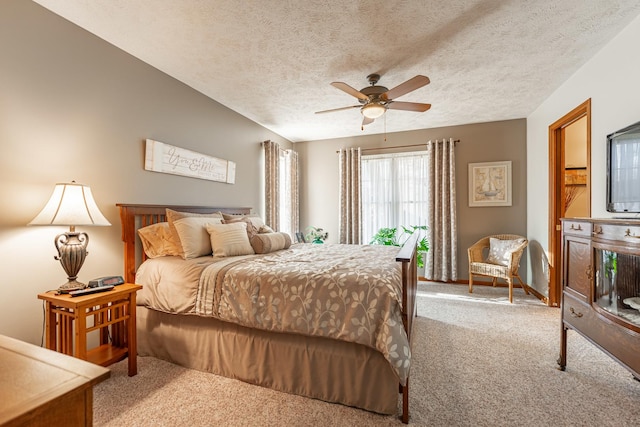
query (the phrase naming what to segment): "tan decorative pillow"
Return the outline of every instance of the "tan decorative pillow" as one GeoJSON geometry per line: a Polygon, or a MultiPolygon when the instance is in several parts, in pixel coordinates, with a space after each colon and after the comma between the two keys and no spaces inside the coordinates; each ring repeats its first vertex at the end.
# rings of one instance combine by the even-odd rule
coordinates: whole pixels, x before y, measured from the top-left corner
{"type": "Polygon", "coordinates": [[[182,249],[182,258],[189,259],[212,254],[212,250],[210,238],[206,226],[209,224],[220,224],[223,220],[219,218],[201,217],[185,217],[177,220],[173,222],[175,228],[178,234],[182,249]]]}
{"type": "Polygon", "coordinates": [[[168,222],[161,222],[141,228],[137,231],[141,241],[145,254],[150,258],[155,258],[165,256],[180,256],[181,248],[179,240],[176,240],[171,232],[168,222]]]}
{"type": "Polygon", "coordinates": [[[228,224],[242,222],[246,223],[247,225],[247,232],[249,239],[250,239],[259,232],[258,229],[251,220],[247,217],[236,217],[238,218],[228,219],[224,219],[221,223],[228,224]]]}
{"type": "Polygon", "coordinates": [[[210,240],[214,256],[221,257],[248,255],[255,253],[249,241],[248,235],[246,229],[248,225],[244,222],[237,222],[229,224],[207,224],[206,228],[210,236],[210,240]]]}
{"type": "Polygon", "coordinates": [[[487,262],[499,265],[508,266],[511,259],[511,253],[520,247],[525,241],[525,239],[507,240],[503,240],[495,238],[490,238],[490,250],[487,258],[487,262]]]}
{"type": "Polygon", "coordinates": [[[256,214],[251,214],[242,216],[240,215],[234,215],[223,213],[219,214],[226,220],[249,219],[258,230],[265,225],[264,221],[261,217],[256,214]]]}
{"type": "Polygon", "coordinates": [[[291,238],[287,233],[281,232],[257,234],[250,239],[251,245],[256,254],[263,254],[270,253],[275,251],[289,248],[291,245],[291,238]]]}
{"type": "Polygon", "coordinates": [[[219,213],[202,214],[176,211],[171,209],[166,209],[166,217],[171,231],[176,241],[180,242],[179,246],[180,250],[180,254],[184,259],[184,254],[182,249],[182,245],[180,241],[180,237],[175,227],[174,222],[180,219],[191,217],[198,217],[215,218],[222,219],[222,215],[219,213]]]}
{"type": "Polygon", "coordinates": [[[274,233],[275,231],[270,227],[266,225],[263,226],[258,229],[258,233],[262,234],[269,233],[274,233]]]}

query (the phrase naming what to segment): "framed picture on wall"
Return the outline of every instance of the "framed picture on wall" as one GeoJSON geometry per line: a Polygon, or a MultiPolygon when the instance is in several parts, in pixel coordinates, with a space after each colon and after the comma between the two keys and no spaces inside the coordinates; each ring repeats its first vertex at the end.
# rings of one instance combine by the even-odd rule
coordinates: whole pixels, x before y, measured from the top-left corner
{"type": "Polygon", "coordinates": [[[469,163],[468,167],[469,187],[469,207],[475,207],[512,206],[512,194],[511,161],[497,161],[499,162],[469,163]]]}

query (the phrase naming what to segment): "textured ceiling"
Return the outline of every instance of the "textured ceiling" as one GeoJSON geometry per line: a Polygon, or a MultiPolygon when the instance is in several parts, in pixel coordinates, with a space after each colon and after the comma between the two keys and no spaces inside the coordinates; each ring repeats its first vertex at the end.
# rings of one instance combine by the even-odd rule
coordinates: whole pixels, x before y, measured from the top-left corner
{"type": "Polygon", "coordinates": [[[36,2],[230,108],[293,142],[380,133],[392,132],[526,117],[569,77],[640,13],[639,0],[412,0],[408,1],[366,0],[35,0],[36,2]],[[315,115],[316,111],[358,104],[356,99],[329,85],[340,80],[359,90],[367,86],[367,74],[381,73],[380,85],[391,88],[418,74],[427,75],[432,83],[397,99],[401,101],[432,103],[432,109],[423,113],[392,111],[361,130],[362,117],[358,109],[315,115]]]}

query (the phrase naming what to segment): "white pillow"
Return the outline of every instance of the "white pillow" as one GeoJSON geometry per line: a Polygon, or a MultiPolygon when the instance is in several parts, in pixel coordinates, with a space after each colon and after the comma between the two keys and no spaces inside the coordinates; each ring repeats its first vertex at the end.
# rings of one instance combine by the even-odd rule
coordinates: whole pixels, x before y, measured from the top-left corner
{"type": "Polygon", "coordinates": [[[244,222],[236,222],[228,224],[207,224],[206,229],[210,236],[210,243],[213,250],[213,255],[219,257],[223,257],[245,255],[249,255],[255,253],[250,243],[247,231],[247,224],[244,222]]]}
{"type": "Polygon", "coordinates": [[[511,259],[511,253],[513,252],[525,242],[525,239],[505,240],[494,238],[490,238],[490,250],[487,258],[487,262],[499,265],[508,266],[511,259]]]}
{"type": "Polygon", "coordinates": [[[178,234],[184,255],[183,256],[184,260],[212,254],[212,250],[210,238],[206,228],[207,224],[221,224],[222,218],[200,217],[186,217],[172,222],[178,234]]]}

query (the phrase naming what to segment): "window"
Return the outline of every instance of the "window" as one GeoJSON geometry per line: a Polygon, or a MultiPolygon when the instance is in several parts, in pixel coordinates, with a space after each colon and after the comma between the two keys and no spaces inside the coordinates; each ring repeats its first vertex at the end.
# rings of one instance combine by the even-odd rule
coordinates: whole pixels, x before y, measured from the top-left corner
{"type": "Polygon", "coordinates": [[[427,194],[427,152],[411,152],[407,153],[362,156],[361,163],[362,234],[362,242],[368,244],[381,227],[397,228],[401,231],[401,226],[426,225],[428,213],[427,194]]]}
{"type": "Polygon", "coordinates": [[[265,220],[268,225],[277,231],[282,231],[293,235],[298,230],[299,224],[298,167],[298,157],[296,152],[292,150],[281,150],[279,144],[272,141],[263,141],[265,159],[265,220]]]}

